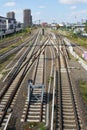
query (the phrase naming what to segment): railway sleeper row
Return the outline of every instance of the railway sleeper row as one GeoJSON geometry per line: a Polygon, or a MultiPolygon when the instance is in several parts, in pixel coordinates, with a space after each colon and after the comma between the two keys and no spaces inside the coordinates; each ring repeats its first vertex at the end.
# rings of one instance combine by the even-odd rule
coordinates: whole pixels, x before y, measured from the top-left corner
{"type": "Polygon", "coordinates": [[[61,47],[59,48],[58,46],[59,51],[58,64],[58,71],[59,81],[57,85],[58,85],[57,90],[58,90],[57,95],[57,101],[56,99],[57,106],[57,110],[56,115],[57,113],[56,122],[56,130],[60,129],[61,130],[61,129],[68,130],[73,130],[71,129],[77,130],[77,129],[82,127],[82,124],[79,116],[77,112],[76,103],[75,99],[73,98],[74,96],[71,83],[69,75],[71,73],[68,70],[67,66],[66,59],[63,48],[62,47],[62,51],[61,52],[61,47]],[[64,70],[65,68],[65,71],[61,71],[63,67],[64,70]]]}
{"type": "MultiPolygon", "coordinates": [[[[47,102],[45,101],[47,101],[46,97],[47,99],[47,95],[44,87],[44,92],[42,89],[42,87],[36,87],[35,89],[34,87],[30,93],[30,99],[28,102],[28,98],[26,99],[25,108],[24,106],[23,114],[21,118],[21,122],[26,122],[24,121],[29,122],[44,122],[45,124],[46,120],[46,106],[47,102]],[[43,96],[42,94],[42,90],[43,92],[43,96]]],[[[41,86],[43,82],[44,71],[43,67],[44,69],[44,57],[43,53],[41,53],[38,63],[38,65],[36,65],[36,71],[34,73],[35,77],[32,78],[35,80],[34,82],[36,86],[41,86]]]]}
{"type": "MultiPolygon", "coordinates": [[[[32,94],[31,96],[30,105],[27,98],[26,100],[23,112],[21,119],[21,122],[24,122],[25,121],[24,118],[25,120],[25,115],[28,105],[29,105],[28,113],[27,118],[26,120],[28,122],[40,122],[41,107],[41,92],[40,87],[39,89],[35,89],[32,94]],[[36,97],[37,94],[37,99],[36,97]]],[[[46,92],[44,92],[43,99],[42,114],[43,115],[42,118],[42,122],[44,122],[45,124],[46,118],[45,120],[46,116],[46,112],[45,114],[46,110],[46,104],[47,98],[46,100],[47,97],[46,92]]]]}
{"type": "MultiPolygon", "coordinates": [[[[64,80],[61,87],[62,93],[62,111],[63,125],[63,129],[65,130],[69,129],[68,130],[72,129],[77,130],[77,126],[75,116],[73,105],[73,102],[70,89],[68,84],[64,83],[64,80]]],[[[60,99],[59,95],[60,91],[58,89],[57,102],[58,100],[57,105],[57,113],[58,117],[57,115],[58,120],[57,118],[58,122],[57,120],[57,126],[56,127],[57,129],[60,128],[60,120],[59,122],[60,114],[60,109],[59,111],[60,107],[60,99]]],[[[78,113],[79,123],[80,121],[80,126],[82,129],[82,124],[78,113]]],[[[65,76],[64,77],[66,77],[66,75],[67,74],[63,73],[65,76]]],[[[63,77],[61,78],[63,79],[63,77]]],[[[66,80],[67,82],[67,79],[66,80]]]]}

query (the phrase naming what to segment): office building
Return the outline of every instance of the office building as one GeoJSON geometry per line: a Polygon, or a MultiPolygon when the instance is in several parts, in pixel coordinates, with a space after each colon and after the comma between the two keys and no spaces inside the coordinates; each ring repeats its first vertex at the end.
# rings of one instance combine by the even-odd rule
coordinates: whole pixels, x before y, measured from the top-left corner
{"type": "Polygon", "coordinates": [[[23,13],[23,15],[24,27],[27,27],[32,25],[32,21],[31,10],[29,9],[25,9],[23,13]]]}
{"type": "Polygon", "coordinates": [[[8,12],[7,14],[7,18],[15,19],[15,13],[13,12],[8,12]]]}

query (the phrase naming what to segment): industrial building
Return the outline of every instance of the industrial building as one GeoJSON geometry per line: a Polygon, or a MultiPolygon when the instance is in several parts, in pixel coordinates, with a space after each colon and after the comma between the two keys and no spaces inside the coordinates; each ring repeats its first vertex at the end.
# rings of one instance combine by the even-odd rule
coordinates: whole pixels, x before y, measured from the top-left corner
{"type": "Polygon", "coordinates": [[[30,9],[26,9],[23,11],[23,15],[24,27],[27,27],[32,25],[32,19],[31,10],[30,9]]]}

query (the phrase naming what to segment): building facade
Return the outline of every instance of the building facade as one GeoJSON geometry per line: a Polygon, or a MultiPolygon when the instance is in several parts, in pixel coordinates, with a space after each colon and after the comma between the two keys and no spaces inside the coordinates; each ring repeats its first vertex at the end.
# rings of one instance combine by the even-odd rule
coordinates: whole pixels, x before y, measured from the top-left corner
{"type": "Polygon", "coordinates": [[[2,32],[6,30],[6,19],[4,17],[0,16],[0,32],[2,32]]]}
{"type": "Polygon", "coordinates": [[[31,10],[29,9],[25,9],[23,12],[23,19],[24,27],[27,27],[32,25],[32,19],[31,10]]]}
{"type": "Polygon", "coordinates": [[[7,18],[15,19],[15,13],[13,12],[8,12],[7,14],[7,18]]]}
{"type": "Polygon", "coordinates": [[[11,18],[8,18],[0,16],[0,31],[1,31],[5,32],[6,30],[15,29],[16,24],[16,20],[11,18]]]}

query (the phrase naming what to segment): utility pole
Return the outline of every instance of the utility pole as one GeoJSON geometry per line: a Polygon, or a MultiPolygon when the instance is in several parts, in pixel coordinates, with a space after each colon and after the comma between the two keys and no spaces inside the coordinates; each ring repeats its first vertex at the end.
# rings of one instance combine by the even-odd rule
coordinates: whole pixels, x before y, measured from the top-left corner
{"type": "Polygon", "coordinates": [[[39,21],[39,26],[40,24],[40,19],[39,21]]]}

